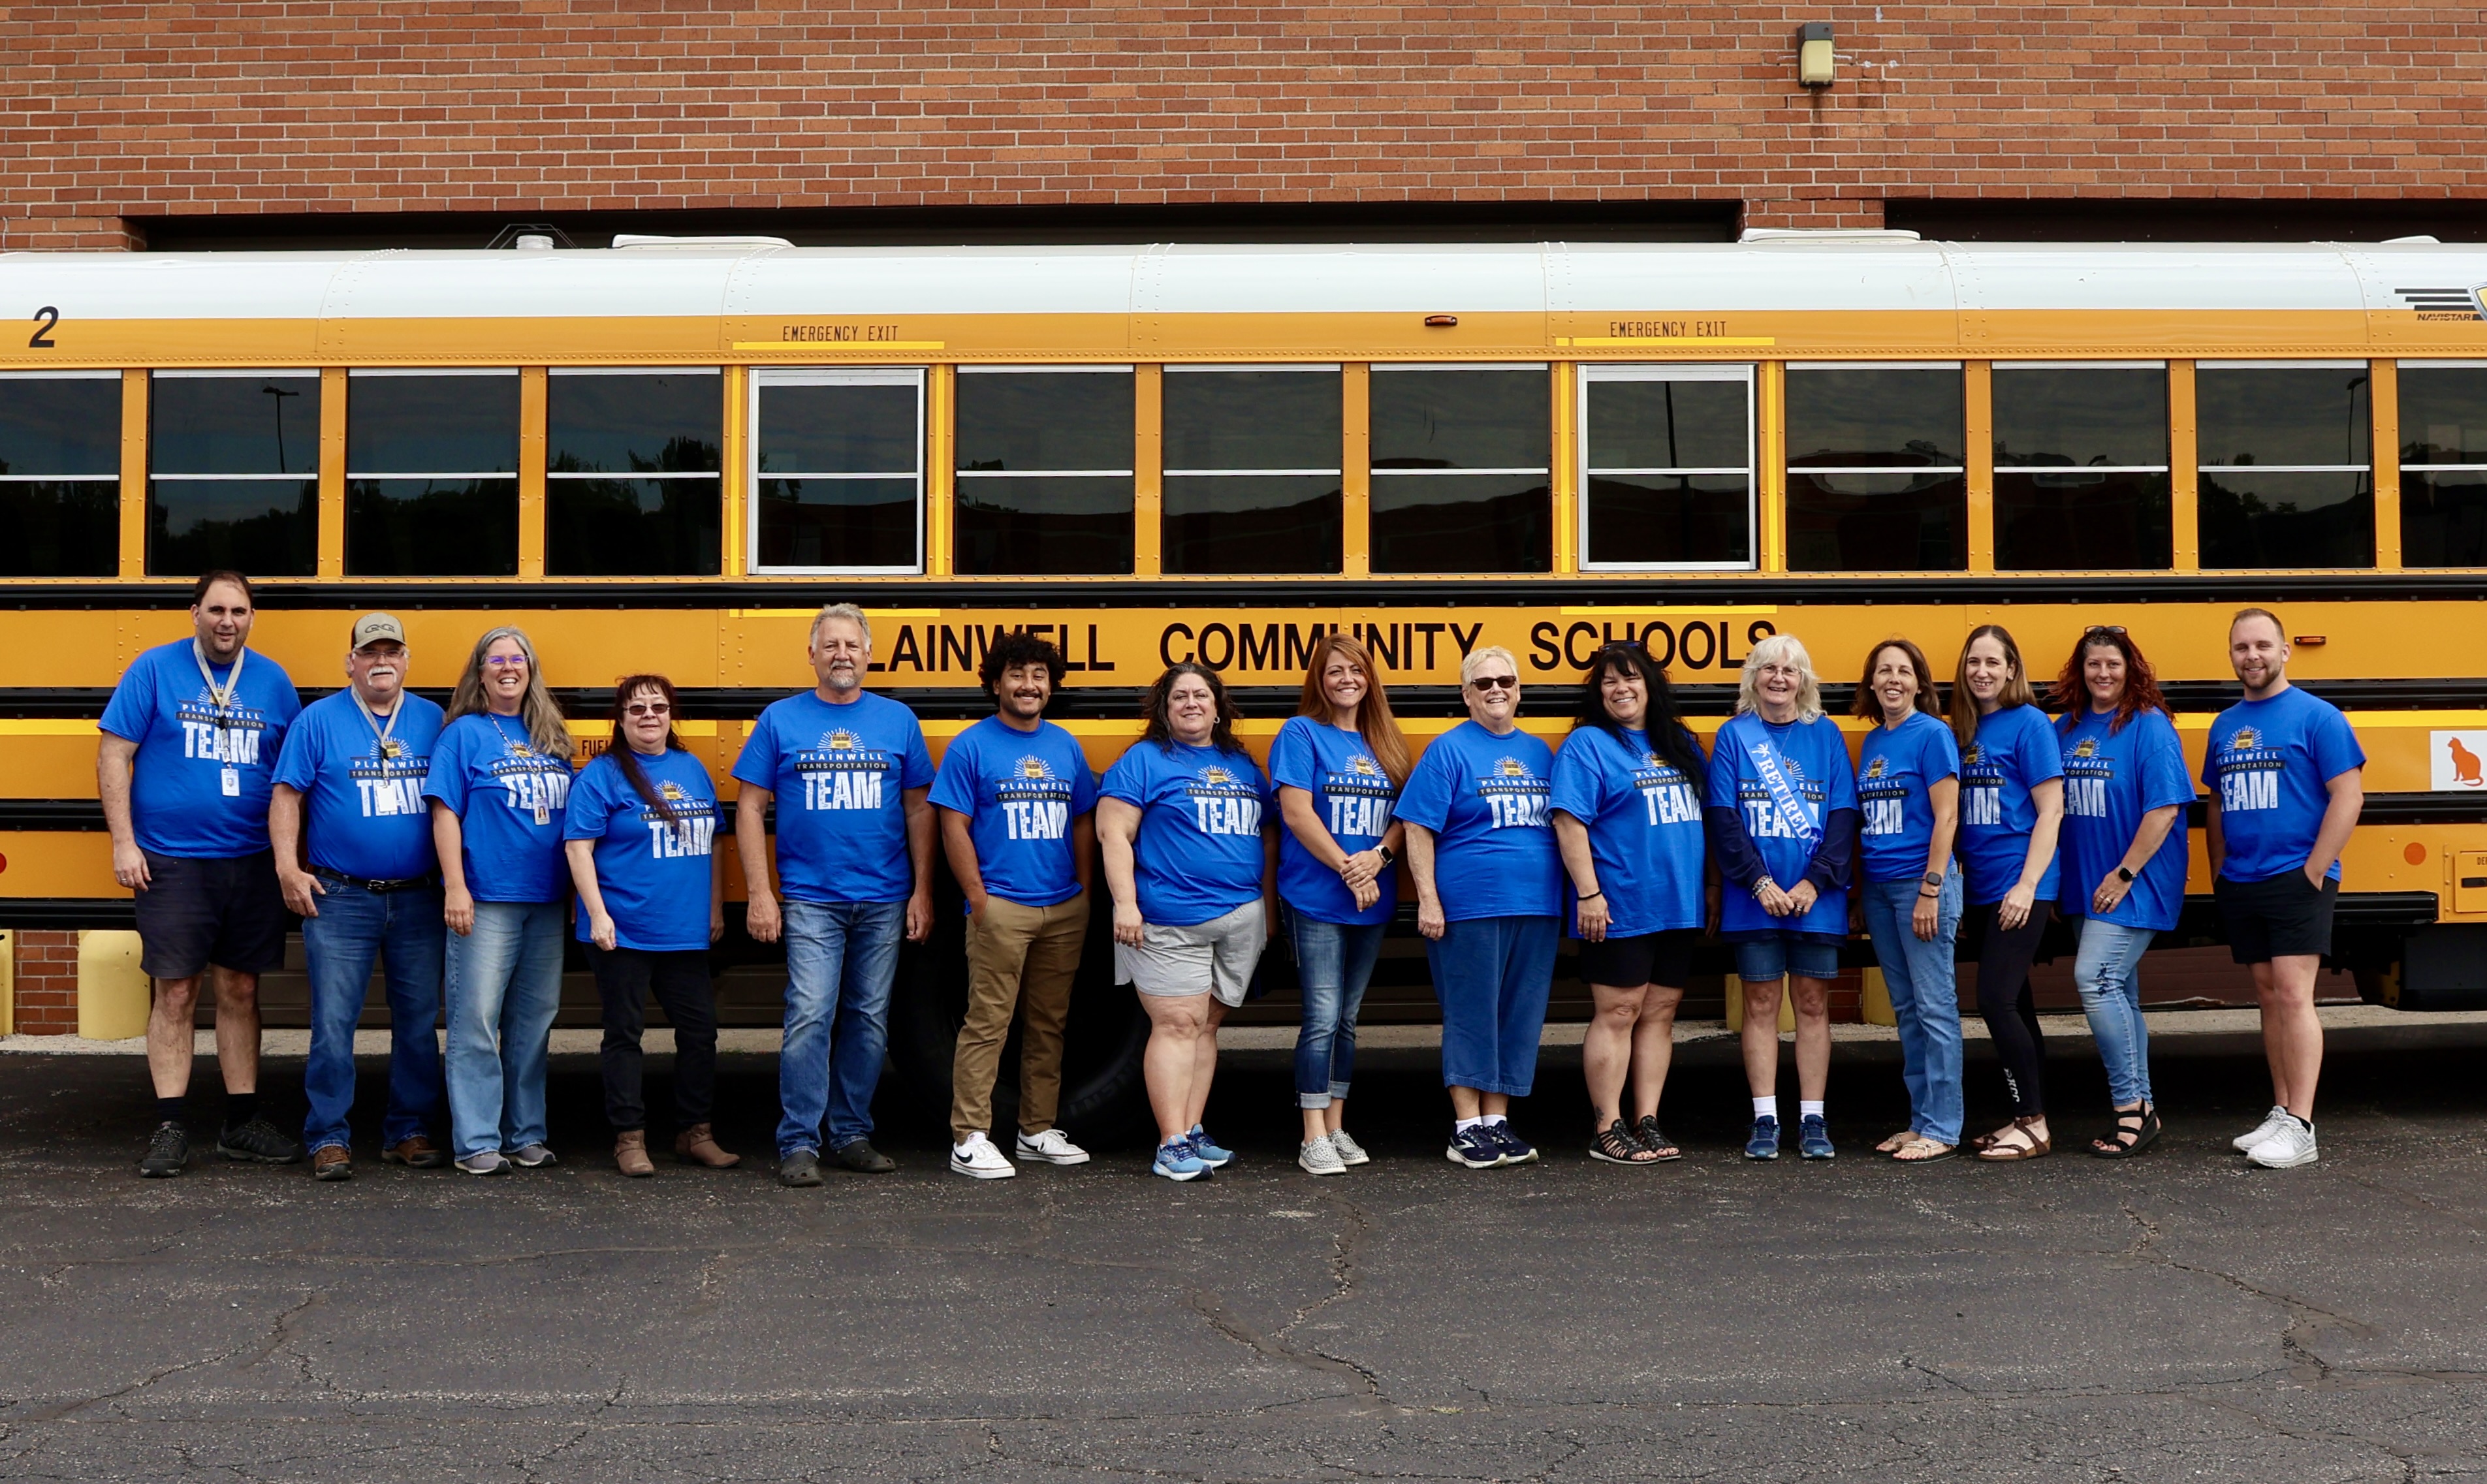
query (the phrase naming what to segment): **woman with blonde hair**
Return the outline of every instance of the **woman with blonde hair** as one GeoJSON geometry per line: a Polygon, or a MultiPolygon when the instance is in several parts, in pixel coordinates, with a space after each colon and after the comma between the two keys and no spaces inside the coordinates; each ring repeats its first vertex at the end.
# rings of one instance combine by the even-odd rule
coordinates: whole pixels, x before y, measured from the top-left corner
{"type": "Polygon", "coordinates": [[[448,1016],[446,1069],[456,1165],[471,1175],[502,1174],[511,1162],[530,1168],[554,1162],[545,1123],[545,1076],[549,1033],[558,1005],[568,883],[563,839],[572,776],[570,736],[524,632],[501,626],[480,636],[461,675],[424,783],[444,883],[444,995],[448,1016]]]}
{"type": "Polygon", "coordinates": [[[1776,1093],[1781,980],[1787,980],[1796,1017],[1796,1060],[1800,1084],[1799,1153],[1809,1161],[1834,1158],[1825,1108],[1830,1051],[1829,991],[1846,933],[1849,878],[1858,824],[1855,782],[1845,741],[1820,706],[1819,685],[1805,647],[1791,634],[1773,634],[1755,645],[1741,669],[1737,714],[1719,732],[1709,764],[1706,807],[1713,859],[1729,890],[1722,891],[1719,935],[1735,947],[1743,1002],[1742,1049],[1754,1108],[1746,1158],[1778,1159],[1781,1134],[1776,1093]]]}
{"type": "Polygon", "coordinates": [[[1314,646],[1296,715],[1283,725],[1270,751],[1270,770],[1286,828],[1280,839],[1277,882],[1281,918],[1296,962],[1301,992],[1301,1018],[1295,1057],[1296,1086],[1303,1129],[1298,1164],[1315,1176],[1338,1174],[1370,1159],[1342,1127],[1355,1051],[1356,1017],[1398,895],[1395,863],[1405,831],[1392,813],[1411,768],[1409,750],[1370,655],[1357,638],[1330,631],[1314,646]]]}

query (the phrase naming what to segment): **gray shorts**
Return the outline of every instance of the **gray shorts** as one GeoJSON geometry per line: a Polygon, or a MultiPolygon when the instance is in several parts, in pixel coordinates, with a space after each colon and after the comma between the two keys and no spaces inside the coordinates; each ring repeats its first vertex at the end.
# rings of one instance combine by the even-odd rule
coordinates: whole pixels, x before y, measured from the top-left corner
{"type": "Polygon", "coordinates": [[[1194,926],[1177,927],[1144,923],[1142,946],[1115,945],[1116,983],[1131,983],[1140,994],[1163,996],[1187,996],[1212,993],[1229,1008],[1242,1005],[1268,938],[1263,900],[1256,898],[1220,916],[1194,926]]]}

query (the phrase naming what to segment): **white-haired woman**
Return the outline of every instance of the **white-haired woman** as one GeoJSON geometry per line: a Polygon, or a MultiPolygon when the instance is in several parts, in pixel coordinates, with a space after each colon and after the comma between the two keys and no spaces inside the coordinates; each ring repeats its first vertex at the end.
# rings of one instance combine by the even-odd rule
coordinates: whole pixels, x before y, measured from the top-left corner
{"type": "Polygon", "coordinates": [[[1445,1158],[1472,1169],[1536,1160],[1538,1152],[1508,1126],[1508,1103],[1531,1091],[1560,931],[1562,870],[1551,817],[1551,749],[1518,728],[1519,676],[1516,658],[1506,649],[1490,645],[1466,656],[1460,673],[1468,718],[1430,744],[1409,778],[1396,812],[1406,828],[1410,870],[1418,898],[1418,921],[1442,1016],[1442,1074],[1454,1108],[1455,1126],[1445,1158]]]}
{"type": "Polygon", "coordinates": [[[1824,715],[1809,654],[1793,635],[1774,634],[1757,643],[1742,666],[1737,714],[1719,731],[1709,765],[1706,813],[1713,858],[1724,882],[1719,933],[1735,947],[1744,1009],[1742,1047],[1754,1108],[1746,1155],[1759,1161],[1778,1158],[1780,1135],[1776,1087],[1781,980],[1786,980],[1794,1002],[1800,1096],[1799,1153],[1808,1160],[1834,1156],[1824,1111],[1830,1052],[1828,996],[1846,931],[1848,881],[1857,839],[1858,812],[1851,762],[1837,724],[1824,715]]]}
{"type": "Polygon", "coordinates": [[[459,681],[425,782],[444,884],[444,998],[448,1013],[446,1066],[455,1162],[469,1174],[499,1174],[513,1162],[527,1168],[553,1162],[545,1121],[545,1076],[549,1035],[559,999],[569,882],[563,840],[572,775],[570,736],[523,631],[503,626],[479,638],[459,681]]]}

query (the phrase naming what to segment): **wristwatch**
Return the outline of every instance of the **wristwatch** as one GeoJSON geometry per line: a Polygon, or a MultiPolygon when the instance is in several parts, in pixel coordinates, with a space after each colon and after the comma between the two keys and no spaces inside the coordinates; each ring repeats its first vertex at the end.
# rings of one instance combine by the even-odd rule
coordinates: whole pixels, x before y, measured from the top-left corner
{"type": "Polygon", "coordinates": [[[1939,874],[1930,873],[1922,878],[1922,883],[1927,886],[1941,888],[1944,883],[1944,877],[1939,874]]]}
{"type": "Polygon", "coordinates": [[[2116,874],[2120,882],[2129,884],[2135,881],[2135,873],[2120,864],[2117,869],[2116,874]]]}
{"type": "Polygon", "coordinates": [[[1393,852],[1386,846],[1376,846],[1376,852],[1384,867],[1395,864],[1396,857],[1393,852]]]}

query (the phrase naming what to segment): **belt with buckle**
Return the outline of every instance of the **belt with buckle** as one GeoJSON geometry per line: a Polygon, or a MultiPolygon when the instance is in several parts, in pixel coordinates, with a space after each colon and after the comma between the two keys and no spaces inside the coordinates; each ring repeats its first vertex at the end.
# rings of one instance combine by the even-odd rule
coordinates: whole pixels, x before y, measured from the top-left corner
{"type": "Polygon", "coordinates": [[[320,879],[380,894],[437,887],[441,883],[436,876],[386,881],[359,879],[315,866],[311,874],[320,879]]]}

